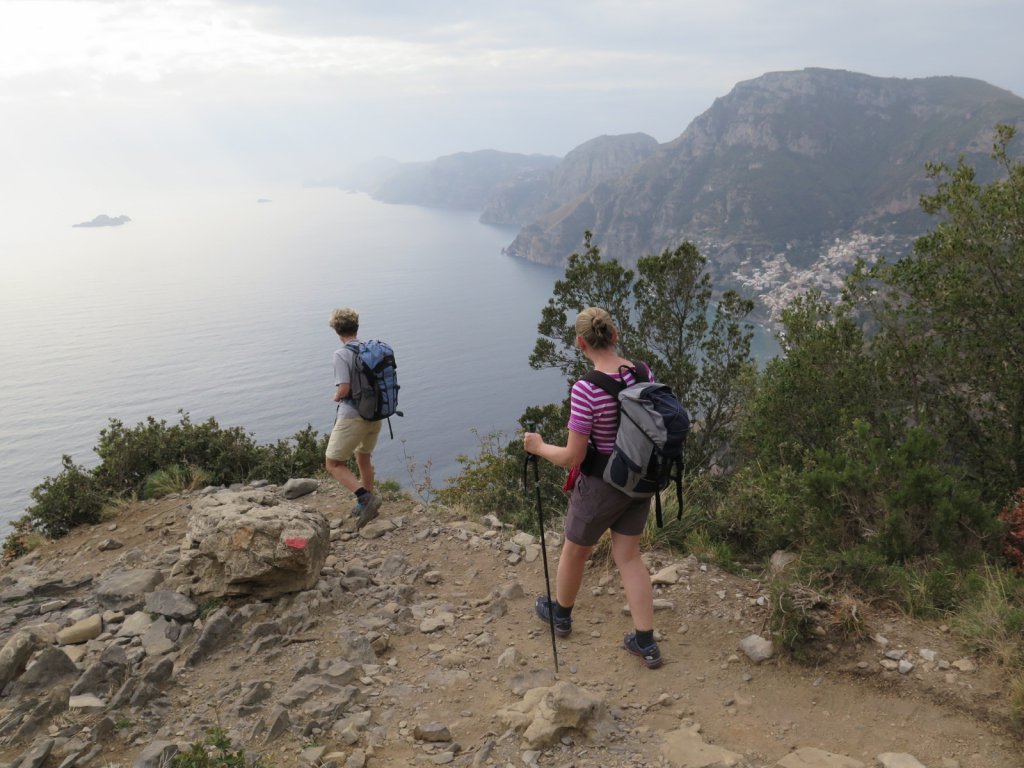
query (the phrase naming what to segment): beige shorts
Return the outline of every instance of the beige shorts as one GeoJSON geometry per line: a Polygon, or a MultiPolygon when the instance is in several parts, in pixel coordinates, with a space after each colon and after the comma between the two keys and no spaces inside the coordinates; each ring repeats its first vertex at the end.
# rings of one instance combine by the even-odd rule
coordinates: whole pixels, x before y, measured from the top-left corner
{"type": "Polygon", "coordinates": [[[378,436],[382,427],[383,421],[369,421],[359,418],[337,420],[332,430],[326,451],[326,458],[343,462],[348,461],[354,453],[365,454],[371,454],[376,445],[378,436]]]}

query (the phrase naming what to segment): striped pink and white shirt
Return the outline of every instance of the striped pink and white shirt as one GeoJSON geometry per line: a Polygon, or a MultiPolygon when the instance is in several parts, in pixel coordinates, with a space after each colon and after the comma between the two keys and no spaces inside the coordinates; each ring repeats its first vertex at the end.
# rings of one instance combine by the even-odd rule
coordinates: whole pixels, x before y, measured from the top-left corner
{"type": "MultiPolygon", "coordinates": [[[[570,397],[570,417],[568,423],[568,430],[590,437],[599,453],[610,455],[613,449],[618,423],[618,401],[596,385],[584,380],[577,380],[572,387],[570,397]]],[[[631,371],[624,371],[620,373],[609,374],[613,379],[623,381],[628,386],[636,382],[631,371]]],[[[647,371],[649,379],[653,381],[653,376],[649,367],[643,364],[647,371]]]]}

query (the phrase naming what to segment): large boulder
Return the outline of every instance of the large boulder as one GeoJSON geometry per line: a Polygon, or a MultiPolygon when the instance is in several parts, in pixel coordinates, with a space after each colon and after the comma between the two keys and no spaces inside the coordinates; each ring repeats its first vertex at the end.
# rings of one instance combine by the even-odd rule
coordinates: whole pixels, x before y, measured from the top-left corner
{"type": "Polygon", "coordinates": [[[210,596],[251,595],[262,599],[312,588],[316,583],[330,547],[328,522],[320,512],[281,500],[270,492],[249,490],[235,493],[223,493],[200,500],[194,507],[182,545],[180,558],[172,571],[172,580],[189,584],[193,595],[210,596]]]}

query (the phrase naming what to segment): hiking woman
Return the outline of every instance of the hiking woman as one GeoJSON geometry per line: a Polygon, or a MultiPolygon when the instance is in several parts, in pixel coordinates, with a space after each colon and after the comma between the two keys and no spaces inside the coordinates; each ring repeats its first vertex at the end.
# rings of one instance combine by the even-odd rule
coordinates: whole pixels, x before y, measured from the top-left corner
{"type": "MultiPolygon", "coordinates": [[[[555,634],[564,637],[571,633],[573,608],[580,588],[587,559],[605,531],[611,529],[612,555],[620,575],[635,629],[624,638],[624,649],[639,657],[649,669],[659,667],[662,662],[660,651],[654,639],[652,586],[649,573],[640,556],[640,538],[645,526],[650,506],[650,498],[632,498],[604,483],[599,472],[588,474],[591,464],[611,454],[618,423],[618,402],[596,385],[581,379],[573,384],[570,397],[571,408],[566,446],[547,444],[538,433],[528,432],[524,435],[524,448],[528,452],[564,468],[581,467],[571,493],[565,522],[565,540],[557,568],[555,598],[552,604],[545,595],[537,598],[534,612],[546,622],[550,622],[552,611],[555,634]],[[592,443],[591,451],[601,455],[588,457],[588,446],[592,443]]],[[[633,363],[619,355],[615,346],[619,333],[606,310],[591,307],[580,312],[575,321],[576,343],[595,369],[629,385],[634,384],[633,363]]]]}

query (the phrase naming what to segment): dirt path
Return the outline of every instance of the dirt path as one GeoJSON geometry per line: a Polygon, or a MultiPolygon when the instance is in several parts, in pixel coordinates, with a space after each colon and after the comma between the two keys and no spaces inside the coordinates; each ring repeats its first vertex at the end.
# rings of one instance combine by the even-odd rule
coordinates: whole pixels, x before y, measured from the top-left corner
{"type": "MultiPolygon", "coordinates": [[[[414,726],[434,722],[446,724],[461,748],[452,763],[520,766],[534,758],[540,766],[670,766],[661,751],[664,734],[692,721],[701,724],[704,740],[742,754],[750,766],[772,766],[796,748],[815,747],[872,765],[880,752],[908,752],[930,768],[1022,768],[1022,744],[1008,732],[1000,673],[978,658],[975,672],[961,672],[947,665],[965,656],[948,631],[895,616],[868,616],[873,632],[889,638],[889,648],[907,649],[916,665],[908,675],[882,669],[885,649],[871,640],[837,650],[826,662],[808,668],[779,656],[755,666],[737,647],[744,636],[766,632],[766,589],[758,583],[667,553],[648,553],[652,572],[677,562],[684,566],[678,583],[656,589],[665,607],[655,615],[666,665],[651,672],[620,647],[631,626],[617,576],[603,557],[589,566],[577,605],[572,636],[558,641],[559,678],[602,696],[615,716],[616,730],[600,741],[565,738],[561,745],[532,756],[496,714],[520,699],[513,689],[549,685],[555,679],[549,628],[532,615],[533,598],[544,591],[543,563],[509,551],[512,531],[490,531],[479,523],[448,518],[405,501],[385,503],[381,515],[398,526],[378,539],[344,534],[335,542],[328,565],[339,573],[361,568],[379,574],[385,567],[411,574],[415,592],[408,607],[390,603],[373,587],[348,593],[343,606],[310,607],[316,628],[288,647],[252,657],[243,642],[174,678],[164,728],[169,736],[192,741],[231,691],[258,679],[286,688],[304,657],[342,657],[345,631],[380,627],[386,619],[401,616],[407,631],[393,633],[362,681],[374,728],[362,748],[371,767],[440,763],[439,748],[412,737],[414,726]],[[428,634],[419,629],[422,615],[452,614],[452,626],[428,634]],[[521,595],[506,600],[507,613],[493,609],[495,588],[521,585],[521,595]],[[516,648],[521,660],[510,668],[497,663],[508,648],[516,648]],[[936,653],[933,663],[921,657],[922,648],[936,653]]],[[[128,508],[117,521],[78,531],[38,553],[68,580],[100,573],[128,551],[152,554],[176,546],[188,512],[181,499],[128,508]],[[115,536],[125,547],[113,552],[96,551],[100,541],[115,536]]],[[[349,754],[354,746],[338,744],[331,735],[314,733],[301,738],[284,738],[265,749],[269,766],[303,765],[298,756],[311,743],[349,754]]],[[[141,723],[105,756],[104,768],[130,765],[148,734],[141,723]]],[[[337,521],[348,508],[348,501],[328,490],[309,497],[309,503],[337,521]]],[[[239,726],[232,734],[244,743],[247,733],[239,726]]],[[[558,548],[549,546],[552,573],[558,548]]]]}

